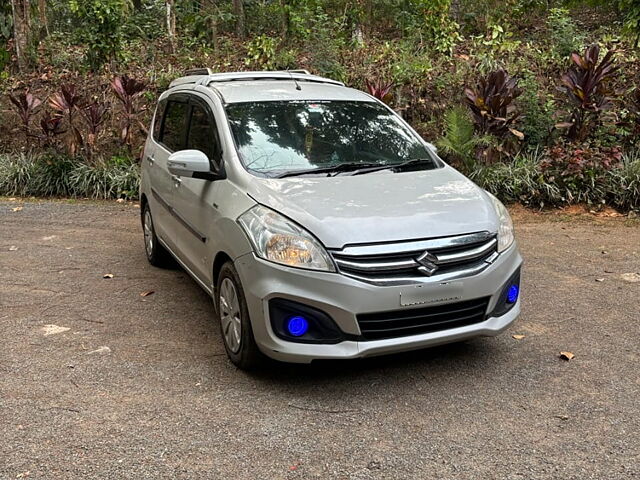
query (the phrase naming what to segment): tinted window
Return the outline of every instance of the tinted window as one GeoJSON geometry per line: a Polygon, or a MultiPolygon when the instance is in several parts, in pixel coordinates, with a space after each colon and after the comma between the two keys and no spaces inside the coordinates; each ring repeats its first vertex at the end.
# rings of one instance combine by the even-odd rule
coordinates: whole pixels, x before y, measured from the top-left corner
{"type": "Polygon", "coordinates": [[[184,149],[184,142],[186,134],[186,123],[188,104],[169,101],[167,105],[162,134],[161,141],[169,150],[176,151],[184,149]]]}
{"type": "Polygon", "coordinates": [[[205,109],[199,104],[193,103],[187,148],[199,150],[206,154],[211,161],[217,160],[217,139],[215,125],[212,118],[205,109]]]}
{"type": "Polygon", "coordinates": [[[312,168],[330,167],[346,163],[361,163],[385,165],[392,165],[415,159],[433,159],[433,167],[438,166],[425,146],[399,119],[383,106],[372,102],[338,101],[273,101],[232,104],[226,107],[229,122],[244,165],[248,168],[263,173],[277,174],[283,172],[312,168]]]}
{"type": "Polygon", "coordinates": [[[166,107],[167,102],[164,100],[158,103],[154,119],[153,132],[153,139],[158,142],[160,138],[160,130],[162,123],[162,121],[166,107]]]}

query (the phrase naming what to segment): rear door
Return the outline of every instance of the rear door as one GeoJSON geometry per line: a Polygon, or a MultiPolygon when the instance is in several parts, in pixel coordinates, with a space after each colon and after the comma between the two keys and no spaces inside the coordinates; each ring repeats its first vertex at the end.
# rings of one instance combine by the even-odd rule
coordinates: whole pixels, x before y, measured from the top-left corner
{"type": "MultiPolygon", "coordinates": [[[[155,229],[160,238],[177,254],[176,248],[177,244],[176,239],[179,223],[173,209],[175,186],[180,180],[169,172],[167,166],[167,159],[173,152],[184,149],[188,126],[187,122],[189,110],[188,97],[183,94],[175,94],[162,101],[162,116],[160,124],[154,123],[154,139],[157,138],[152,149],[148,149],[144,162],[147,162],[147,168],[150,173],[151,185],[151,196],[150,200],[155,229]]],[[[160,113],[160,107],[156,116],[160,113]]]]}
{"type": "MultiPolygon", "coordinates": [[[[184,254],[183,260],[194,273],[207,285],[211,286],[212,273],[210,267],[212,261],[210,257],[215,250],[215,238],[216,222],[221,218],[217,206],[222,199],[219,198],[223,180],[207,180],[183,177],[180,183],[175,186],[175,207],[177,215],[182,219],[182,225],[177,239],[179,251],[184,254]]],[[[202,151],[209,158],[212,172],[220,172],[222,153],[216,119],[207,99],[203,96],[194,93],[189,95],[189,103],[190,107],[186,148],[202,151]]]]}

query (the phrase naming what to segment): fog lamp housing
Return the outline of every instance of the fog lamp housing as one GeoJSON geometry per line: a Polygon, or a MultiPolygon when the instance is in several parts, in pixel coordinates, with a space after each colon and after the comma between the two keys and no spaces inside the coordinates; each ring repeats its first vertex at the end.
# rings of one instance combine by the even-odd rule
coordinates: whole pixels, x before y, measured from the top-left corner
{"type": "Polygon", "coordinates": [[[521,270],[519,267],[503,286],[498,300],[493,310],[489,316],[494,317],[500,316],[508,312],[518,302],[520,291],[520,284],[521,270]]]}
{"type": "Polygon", "coordinates": [[[271,326],[276,336],[288,341],[302,343],[327,344],[336,344],[347,338],[329,315],[320,310],[298,302],[280,298],[274,298],[269,301],[269,314],[271,326]]]}

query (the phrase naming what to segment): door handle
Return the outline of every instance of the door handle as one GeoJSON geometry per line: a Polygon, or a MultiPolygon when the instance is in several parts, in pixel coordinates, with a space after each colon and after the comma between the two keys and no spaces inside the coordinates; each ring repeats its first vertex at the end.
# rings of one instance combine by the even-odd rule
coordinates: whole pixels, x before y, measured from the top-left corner
{"type": "Polygon", "coordinates": [[[149,166],[153,166],[155,162],[153,156],[147,156],[146,159],[149,165],[149,166]]]}
{"type": "Polygon", "coordinates": [[[172,175],[171,177],[173,181],[175,186],[178,187],[180,186],[182,182],[181,178],[175,175],[172,175]]]}

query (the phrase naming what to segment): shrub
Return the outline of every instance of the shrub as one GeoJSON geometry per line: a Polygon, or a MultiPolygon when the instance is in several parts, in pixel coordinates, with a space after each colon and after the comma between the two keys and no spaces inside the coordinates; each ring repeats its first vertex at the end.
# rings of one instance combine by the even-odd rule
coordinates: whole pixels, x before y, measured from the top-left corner
{"type": "Polygon", "coordinates": [[[572,52],[582,50],[584,39],[584,34],[579,31],[577,26],[571,17],[569,9],[563,8],[550,8],[547,20],[547,26],[549,30],[552,50],[556,58],[567,58],[572,52]]]}
{"type": "Polygon", "coordinates": [[[610,171],[608,184],[609,198],[610,203],[620,209],[625,210],[640,210],[640,150],[636,150],[623,156],[620,167],[610,171]]]}
{"type": "Polygon", "coordinates": [[[620,165],[622,153],[618,147],[603,147],[586,145],[579,147],[570,144],[555,146],[547,150],[545,158],[541,164],[541,169],[547,181],[556,184],[561,190],[563,199],[568,203],[605,204],[608,197],[608,180],[609,172],[620,165]]]}
{"type": "Polygon", "coordinates": [[[505,70],[501,69],[480,78],[476,88],[465,88],[465,101],[472,114],[476,131],[483,135],[490,135],[503,141],[503,145],[499,145],[496,149],[487,149],[484,153],[485,158],[490,161],[504,154],[510,155],[514,143],[510,141],[515,137],[521,140],[525,137],[516,127],[516,122],[520,116],[513,101],[523,92],[517,87],[517,80],[509,75],[505,70]]]}
{"type": "Polygon", "coordinates": [[[475,168],[477,161],[479,149],[491,143],[491,137],[486,135],[477,137],[474,133],[474,127],[466,111],[459,107],[449,110],[445,115],[445,135],[436,142],[436,144],[450,161],[458,165],[466,173],[471,173],[475,168]]]}
{"type": "Polygon", "coordinates": [[[508,203],[519,202],[525,205],[534,206],[541,208],[545,206],[557,205],[563,202],[561,191],[553,182],[548,182],[540,168],[540,163],[542,156],[541,149],[527,154],[518,155],[512,162],[506,163],[500,162],[486,167],[477,167],[469,176],[482,187],[495,195],[503,201],[508,203]]]}
{"type": "Polygon", "coordinates": [[[618,68],[614,66],[614,51],[609,51],[600,62],[599,59],[600,49],[598,45],[591,45],[585,49],[584,56],[573,52],[571,59],[574,65],[561,79],[569,103],[573,108],[570,121],[557,124],[556,128],[568,128],[567,137],[572,141],[584,141],[593,130],[597,127],[601,113],[612,108],[612,98],[614,94],[612,87],[612,81],[616,75],[618,68]]]}
{"type": "Polygon", "coordinates": [[[121,49],[122,37],[121,31],[124,20],[125,0],[70,0],[70,10],[75,15],[77,23],[81,25],[76,31],[80,41],[87,46],[86,59],[87,63],[92,70],[97,70],[104,64],[116,58],[121,49]]]}
{"type": "Polygon", "coordinates": [[[85,197],[97,199],[126,198],[137,198],[139,186],[139,168],[136,162],[127,157],[116,157],[90,165],[82,162],[78,159],[56,154],[32,155],[5,155],[0,155],[0,195],[14,196],[62,196],[85,197]]]}
{"type": "Polygon", "coordinates": [[[521,129],[524,135],[524,140],[530,147],[535,148],[544,146],[550,138],[553,125],[552,104],[552,100],[544,97],[544,90],[533,74],[529,73],[525,73],[520,82],[523,92],[519,99],[519,104],[522,110],[521,129]]]}
{"type": "Polygon", "coordinates": [[[127,157],[114,157],[107,161],[99,162],[94,165],[81,164],[70,173],[73,195],[75,196],[99,199],[122,198],[136,198],[138,194],[140,177],[138,164],[127,157]]]}

